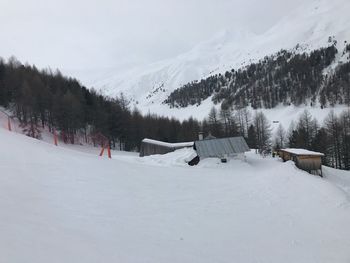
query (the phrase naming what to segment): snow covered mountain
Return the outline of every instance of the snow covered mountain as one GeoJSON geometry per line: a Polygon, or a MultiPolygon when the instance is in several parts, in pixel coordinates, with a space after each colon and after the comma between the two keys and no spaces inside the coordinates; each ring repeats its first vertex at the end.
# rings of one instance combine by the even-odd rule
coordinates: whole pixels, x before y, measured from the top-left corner
{"type": "MultiPolygon", "coordinates": [[[[243,31],[229,30],[224,30],[211,39],[196,46],[191,50],[175,58],[117,73],[88,84],[103,91],[107,95],[114,96],[122,92],[131,98],[132,103],[143,112],[152,112],[164,115],[175,116],[180,119],[192,116],[201,118],[207,114],[213,102],[209,99],[197,107],[188,107],[184,109],[172,109],[162,103],[172,91],[191,81],[198,80],[233,68],[237,69],[256,61],[268,55],[273,54],[282,49],[292,49],[299,45],[297,52],[311,51],[328,45],[329,37],[336,40],[338,50],[342,50],[346,40],[350,40],[350,19],[348,15],[350,10],[350,0],[315,0],[301,6],[288,15],[265,33],[258,35],[243,31]]],[[[339,58],[336,63],[343,58],[339,58]]]]}

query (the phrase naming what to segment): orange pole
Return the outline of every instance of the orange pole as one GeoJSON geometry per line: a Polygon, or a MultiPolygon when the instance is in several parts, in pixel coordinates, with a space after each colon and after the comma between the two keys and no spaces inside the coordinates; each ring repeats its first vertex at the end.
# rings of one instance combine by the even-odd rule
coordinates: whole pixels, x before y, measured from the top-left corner
{"type": "Polygon", "coordinates": [[[55,146],[58,146],[58,142],[57,135],[55,130],[55,128],[53,132],[54,138],[54,142],[55,146]]]}
{"type": "Polygon", "coordinates": [[[111,150],[109,144],[107,149],[108,151],[108,158],[112,159],[111,158],[111,150]]]}
{"type": "Polygon", "coordinates": [[[8,117],[8,130],[11,131],[12,131],[11,124],[10,117],[8,117]]]}

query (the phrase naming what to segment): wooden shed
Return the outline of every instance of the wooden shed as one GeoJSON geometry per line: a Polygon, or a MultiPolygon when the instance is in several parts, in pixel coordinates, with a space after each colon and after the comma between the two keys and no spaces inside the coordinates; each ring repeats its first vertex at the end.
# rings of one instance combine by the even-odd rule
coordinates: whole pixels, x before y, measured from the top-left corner
{"type": "Polygon", "coordinates": [[[294,162],[298,168],[308,172],[311,174],[316,174],[322,176],[322,157],[324,157],[324,153],[315,152],[303,149],[300,149],[291,148],[287,149],[283,149],[279,150],[279,155],[283,160],[284,161],[288,161],[290,160],[294,162]]]}
{"type": "Polygon", "coordinates": [[[140,157],[141,157],[158,154],[165,154],[183,148],[189,147],[193,147],[194,143],[194,142],[173,143],[164,142],[146,138],[142,140],[140,152],[140,157]]]}
{"type": "Polygon", "coordinates": [[[222,162],[227,162],[227,157],[237,157],[241,156],[244,157],[244,153],[250,150],[244,138],[240,136],[241,137],[220,138],[218,139],[214,137],[208,137],[204,140],[199,140],[194,142],[194,149],[197,153],[197,157],[190,161],[188,165],[196,165],[202,160],[206,158],[220,158],[222,162]]]}

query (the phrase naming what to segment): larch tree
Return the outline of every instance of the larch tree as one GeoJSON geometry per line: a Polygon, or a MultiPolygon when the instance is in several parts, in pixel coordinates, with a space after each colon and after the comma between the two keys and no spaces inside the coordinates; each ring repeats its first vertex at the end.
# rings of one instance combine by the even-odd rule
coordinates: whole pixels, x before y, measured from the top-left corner
{"type": "Polygon", "coordinates": [[[256,132],[256,135],[257,147],[260,153],[262,153],[270,150],[271,148],[271,126],[268,120],[264,114],[263,112],[257,112],[254,117],[254,124],[256,132]]]}
{"type": "Polygon", "coordinates": [[[276,132],[275,137],[275,146],[274,144],[275,149],[279,150],[280,149],[285,148],[286,144],[287,136],[287,134],[282,124],[279,124],[279,125],[276,132]]]}

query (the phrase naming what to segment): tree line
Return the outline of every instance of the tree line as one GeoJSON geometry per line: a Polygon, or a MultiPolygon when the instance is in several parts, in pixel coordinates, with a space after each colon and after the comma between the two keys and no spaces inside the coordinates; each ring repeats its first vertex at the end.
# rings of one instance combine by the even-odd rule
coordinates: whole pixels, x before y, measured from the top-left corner
{"type": "Polygon", "coordinates": [[[337,115],[332,110],[321,125],[317,120],[311,116],[311,115],[306,109],[296,124],[292,123],[287,132],[284,129],[281,125],[278,128],[275,137],[274,147],[278,149],[279,148],[287,146],[293,148],[302,148],[319,152],[324,153],[325,155],[323,162],[326,165],[339,169],[350,170],[350,108],[337,115]]]}
{"type": "Polygon", "coordinates": [[[252,149],[257,149],[259,153],[267,153],[271,152],[272,143],[272,132],[271,125],[267,118],[262,112],[258,111],[253,115],[246,107],[225,107],[223,104],[220,109],[212,107],[207,118],[202,121],[202,129],[205,135],[211,135],[218,138],[237,136],[241,136],[245,138],[249,147],[252,149]]]}
{"type": "Polygon", "coordinates": [[[255,149],[262,154],[270,154],[272,149],[274,151],[284,148],[300,148],[323,153],[325,154],[323,164],[339,169],[350,170],[350,108],[337,115],[332,110],[322,124],[319,124],[317,120],[311,116],[310,112],[306,110],[302,113],[296,122],[292,122],[287,131],[280,123],[274,134],[272,130],[270,122],[262,111],[256,111],[253,115],[247,108],[233,107],[226,108],[222,105],[220,109],[213,107],[208,116],[202,123],[202,128],[205,134],[210,134],[216,137],[243,136],[251,149],[255,149]]]}
{"type": "Polygon", "coordinates": [[[76,143],[77,136],[84,137],[87,142],[89,138],[102,137],[107,138],[112,147],[121,147],[126,150],[138,150],[142,139],[146,137],[172,142],[183,141],[190,141],[195,139],[200,129],[200,123],[196,120],[191,118],[182,122],[177,120],[150,114],[144,116],[136,109],[130,109],[127,98],[122,94],[114,98],[103,96],[94,90],[90,90],[82,85],[75,79],[63,76],[59,71],[45,70],[39,70],[34,66],[22,64],[13,56],[7,62],[0,58],[0,105],[11,111],[14,117],[18,119],[23,130],[27,135],[36,138],[40,138],[42,129],[46,128],[52,132],[56,131],[65,143],[76,143]]]}
{"type": "Polygon", "coordinates": [[[340,63],[333,71],[329,67],[335,60],[338,50],[336,47],[337,42],[330,39],[330,44],[328,47],[315,50],[309,53],[303,53],[283,50],[274,55],[266,57],[258,62],[241,69],[228,71],[223,74],[218,74],[202,80],[189,83],[171,93],[165,102],[172,107],[186,107],[190,105],[199,105],[204,100],[210,97],[215,104],[223,103],[229,106],[238,105],[242,107],[250,106],[255,109],[264,108],[273,108],[280,104],[288,105],[292,104],[297,105],[308,104],[315,105],[317,102],[322,107],[333,106],[337,104],[350,105],[350,45],[347,44],[341,56],[346,58],[348,62],[340,63]]]}

